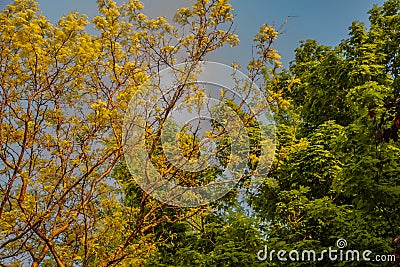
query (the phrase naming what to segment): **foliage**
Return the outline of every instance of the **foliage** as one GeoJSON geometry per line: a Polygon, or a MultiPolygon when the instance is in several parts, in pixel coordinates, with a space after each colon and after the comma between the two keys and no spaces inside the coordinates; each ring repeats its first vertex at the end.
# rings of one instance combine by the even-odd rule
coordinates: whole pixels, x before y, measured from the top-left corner
{"type": "MultiPolygon", "coordinates": [[[[138,0],[131,0],[119,6],[111,0],[97,0],[99,15],[90,20],[77,12],[68,14],[53,25],[41,13],[37,3],[32,0],[16,0],[0,12],[0,86],[1,90],[0,105],[0,264],[7,266],[30,264],[36,266],[139,266],[161,241],[155,231],[162,225],[177,223],[203,211],[203,207],[192,209],[167,207],[140,190],[121,163],[123,158],[122,122],[131,97],[154,73],[177,62],[199,62],[209,53],[225,45],[235,46],[239,38],[233,32],[233,10],[228,1],[212,0],[194,1],[191,7],[179,9],[175,16],[176,27],[168,23],[164,17],[150,18],[142,13],[143,6],[138,0]],[[89,33],[89,26],[94,26],[95,34],[89,33]]],[[[268,29],[259,42],[267,46],[258,59],[259,65],[254,67],[254,80],[263,64],[276,56],[276,51],[267,50],[276,34],[272,27],[264,26],[268,29]]]]}
{"type": "MultiPolygon", "coordinates": [[[[275,88],[295,81],[290,90],[283,94],[290,103],[289,111],[278,115],[278,141],[277,156],[269,177],[257,195],[251,196],[254,209],[265,222],[264,231],[269,235],[268,246],[276,250],[313,249],[318,252],[335,246],[336,239],[345,238],[348,242],[348,249],[371,250],[376,255],[390,255],[392,239],[400,233],[399,216],[399,175],[400,167],[398,163],[400,145],[397,138],[398,104],[398,37],[400,1],[389,0],[381,7],[375,6],[369,11],[371,25],[368,30],[363,23],[355,21],[350,28],[349,38],[343,41],[335,48],[328,47],[311,40],[302,42],[288,73],[282,73],[275,88]]],[[[315,262],[313,266],[360,266],[358,262],[324,262],[315,262]]],[[[311,266],[309,262],[282,263],[282,266],[311,266]]],[[[363,262],[363,267],[374,263],[363,262]]]]}
{"type": "MultiPolygon", "coordinates": [[[[348,249],[371,250],[374,254],[389,255],[393,238],[400,235],[400,148],[398,133],[400,126],[399,56],[400,0],[388,0],[381,6],[374,6],[370,11],[370,27],[356,21],[349,27],[349,37],[333,48],[309,40],[301,42],[289,69],[280,71],[279,53],[272,47],[279,34],[272,26],[264,24],[255,36],[254,55],[246,69],[251,82],[260,84],[275,117],[277,132],[276,156],[270,171],[259,190],[248,189],[244,176],[237,188],[218,201],[207,206],[187,208],[169,206],[154,199],[140,188],[124,162],[122,130],[124,115],[132,96],[158,71],[177,62],[197,62],[224,45],[235,46],[239,40],[233,30],[234,14],[228,0],[199,0],[177,11],[172,25],[164,17],[150,18],[142,13],[143,6],[138,0],[131,0],[119,6],[111,0],[97,1],[99,14],[91,20],[75,12],[64,16],[54,26],[41,13],[36,2],[29,0],[16,0],[0,13],[0,266],[193,266],[368,266],[374,263],[341,261],[297,262],[260,261],[256,255],[265,245],[274,250],[314,250],[318,252],[334,247],[339,238],[348,240],[348,249]],[[94,26],[96,33],[89,33],[88,26],[94,26]]],[[[208,169],[200,174],[177,170],[163,152],[158,126],[163,126],[169,112],[186,90],[193,90],[193,102],[199,92],[179,85],[154,125],[147,128],[147,151],[153,163],[164,177],[177,179],[184,185],[197,185],[207,183],[215,177],[216,170],[208,169]]],[[[246,167],[250,173],[259,162],[259,124],[233,103],[225,103],[238,114],[249,136],[251,153],[246,167]]],[[[187,129],[180,129],[178,148],[188,160],[200,157],[200,140],[187,129]]],[[[221,135],[217,142],[218,160],[221,165],[228,164],[231,142],[221,124],[215,123],[213,135],[221,135]]]]}
{"type": "Polygon", "coordinates": [[[257,221],[246,216],[243,212],[239,211],[230,210],[225,212],[212,211],[193,217],[189,220],[183,223],[174,225],[170,228],[173,234],[171,240],[160,247],[160,251],[154,256],[149,258],[146,262],[145,266],[242,266],[253,266],[257,261],[257,252],[260,245],[260,233],[257,228],[257,221]]]}

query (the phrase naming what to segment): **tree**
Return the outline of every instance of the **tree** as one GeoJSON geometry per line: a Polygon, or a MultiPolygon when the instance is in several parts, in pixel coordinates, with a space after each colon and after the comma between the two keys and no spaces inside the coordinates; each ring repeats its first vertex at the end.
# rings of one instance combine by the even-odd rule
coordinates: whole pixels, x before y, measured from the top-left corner
{"type": "Polygon", "coordinates": [[[166,228],[171,230],[171,238],[164,245],[159,247],[159,251],[147,260],[145,266],[191,266],[195,265],[200,266],[253,266],[258,262],[257,257],[257,252],[262,245],[260,233],[258,229],[258,223],[255,218],[250,218],[243,211],[230,209],[226,211],[210,211],[196,216],[185,222],[166,228]]]}
{"type": "MultiPolygon", "coordinates": [[[[155,239],[164,241],[157,244],[157,251],[145,261],[145,266],[190,266],[194,264],[205,266],[252,266],[256,261],[257,243],[260,239],[255,218],[250,218],[240,207],[238,194],[249,190],[251,171],[256,169],[260,155],[261,131],[254,114],[243,111],[239,105],[233,99],[225,98],[223,105],[232,109],[239,117],[249,139],[249,154],[245,169],[249,172],[243,173],[238,184],[228,193],[217,201],[209,204],[193,216],[179,222],[173,220],[180,213],[173,209],[164,208],[160,211],[168,216],[170,220],[158,225],[154,230],[155,239]]],[[[216,168],[194,173],[176,168],[171,162],[171,158],[166,157],[165,147],[175,145],[169,139],[178,133],[180,137],[177,145],[182,150],[183,156],[189,159],[197,159],[201,153],[199,149],[200,140],[195,136],[199,125],[195,124],[194,131],[186,131],[188,127],[174,129],[176,125],[172,124],[171,129],[167,129],[167,141],[160,142],[160,136],[156,124],[149,124],[152,126],[146,129],[146,146],[154,152],[152,160],[159,173],[173,174],[174,178],[178,178],[179,184],[188,185],[195,185],[209,183],[222,169],[216,168]]],[[[249,77],[254,80],[259,78],[262,73],[273,72],[279,64],[276,53],[271,47],[277,35],[273,28],[267,25],[263,25],[255,39],[259,50],[259,57],[252,60],[249,66],[249,77]],[[268,63],[272,63],[272,69],[267,69],[268,63]]],[[[216,136],[216,159],[221,166],[225,166],[230,161],[229,156],[232,142],[222,124],[212,120],[210,134],[216,136]]],[[[125,187],[127,205],[137,206],[143,193],[137,185],[135,175],[139,171],[133,163],[131,167],[132,176],[127,172],[126,167],[122,165],[119,173],[125,187]]],[[[270,96],[269,100],[273,103],[281,94],[265,90],[265,95],[270,96]]],[[[157,123],[165,117],[160,116],[156,118],[157,123]]]]}
{"type": "MultiPolygon", "coordinates": [[[[178,29],[171,25],[162,17],[152,19],[140,12],[143,6],[138,0],[132,0],[120,6],[111,0],[97,1],[100,14],[89,21],[86,16],[75,13],[68,14],[53,25],[41,14],[36,2],[31,0],[16,0],[0,13],[0,67],[1,71],[0,126],[0,222],[0,265],[17,266],[29,263],[33,266],[131,266],[140,265],[160,241],[153,232],[159,225],[178,222],[202,212],[204,208],[191,208],[167,207],[140,190],[123,167],[116,167],[123,157],[124,141],[122,137],[124,113],[127,109],[131,98],[148,79],[162,68],[173,65],[176,61],[187,62],[199,62],[209,53],[227,44],[233,46],[237,44],[239,38],[232,32],[233,14],[229,1],[205,0],[195,1],[192,6],[178,10],[175,16],[178,29]],[[87,30],[91,24],[97,32],[90,35],[87,30]],[[129,193],[123,202],[121,193],[129,193]]],[[[254,59],[249,71],[254,82],[268,62],[279,65],[277,52],[270,47],[278,34],[272,28],[264,24],[258,36],[259,58],[254,59]]],[[[150,136],[154,141],[160,136],[150,136]]],[[[156,154],[151,154],[157,163],[156,154]]]]}
{"type": "MultiPolygon", "coordinates": [[[[257,195],[253,196],[253,206],[265,223],[265,231],[269,237],[267,244],[272,250],[312,249],[319,251],[335,246],[337,240],[344,237],[348,242],[347,249],[370,250],[377,254],[386,255],[390,253],[393,238],[399,234],[399,166],[398,161],[400,148],[397,136],[398,60],[398,34],[400,1],[389,0],[382,7],[374,6],[369,12],[371,25],[368,30],[363,23],[354,22],[350,28],[349,37],[334,48],[327,47],[310,40],[302,43],[296,50],[296,56],[288,73],[282,73],[275,88],[289,84],[295,85],[283,95],[290,103],[289,113],[277,114],[278,128],[277,156],[269,177],[257,195]]],[[[368,266],[374,263],[317,261],[313,266],[361,266],[368,266]]],[[[290,266],[310,266],[310,263],[292,262],[290,266]]],[[[270,265],[280,265],[276,262],[270,265]]]]}

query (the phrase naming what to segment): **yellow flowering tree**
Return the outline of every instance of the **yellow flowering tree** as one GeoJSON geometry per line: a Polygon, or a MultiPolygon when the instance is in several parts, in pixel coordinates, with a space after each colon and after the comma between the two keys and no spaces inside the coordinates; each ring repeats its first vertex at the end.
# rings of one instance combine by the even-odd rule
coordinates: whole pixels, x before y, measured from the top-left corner
{"type": "MultiPolygon", "coordinates": [[[[233,9],[227,0],[197,0],[191,7],[179,9],[175,16],[176,28],[161,17],[153,19],[140,12],[143,6],[138,0],[131,0],[120,6],[110,0],[98,0],[99,15],[90,20],[87,16],[76,13],[71,13],[63,17],[54,25],[41,13],[37,3],[31,0],[16,0],[0,13],[0,257],[0,266],[17,266],[29,264],[33,266],[137,266],[149,255],[158,241],[150,231],[164,222],[173,223],[201,213],[205,208],[182,209],[178,208],[168,208],[176,215],[172,217],[162,211],[166,205],[153,200],[143,191],[136,205],[126,205],[121,201],[120,186],[111,174],[115,166],[123,157],[122,127],[124,115],[132,95],[154,73],[163,67],[170,66],[176,62],[196,62],[201,60],[209,53],[227,44],[233,46],[238,43],[238,38],[232,31],[233,9]],[[89,34],[88,26],[95,28],[95,34],[89,34]]],[[[266,60],[278,61],[278,55],[270,47],[277,34],[271,27],[265,26],[259,33],[260,60],[254,61],[250,68],[254,77],[260,73],[266,60]]]]}

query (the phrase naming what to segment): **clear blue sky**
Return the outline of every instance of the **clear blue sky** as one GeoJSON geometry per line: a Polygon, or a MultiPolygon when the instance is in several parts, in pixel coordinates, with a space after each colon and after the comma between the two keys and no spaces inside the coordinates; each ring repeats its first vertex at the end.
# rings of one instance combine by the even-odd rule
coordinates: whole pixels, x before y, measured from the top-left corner
{"type": "MultiPolygon", "coordinates": [[[[300,40],[314,39],[325,45],[335,46],[343,39],[347,37],[349,27],[354,20],[368,22],[368,16],[367,11],[375,4],[381,5],[385,0],[247,0],[231,0],[236,15],[235,26],[241,42],[239,47],[234,49],[223,49],[208,59],[228,64],[233,61],[237,61],[244,66],[251,55],[252,38],[263,23],[273,24],[277,27],[282,24],[287,16],[292,16],[284,28],[285,33],[281,35],[275,46],[282,56],[282,61],[286,67],[293,58],[294,54],[293,50],[298,46],[300,40]]],[[[44,15],[54,22],[64,14],[75,10],[92,16],[96,14],[96,0],[38,0],[44,15]]],[[[145,10],[150,16],[162,16],[171,17],[176,7],[187,6],[190,1],[186,0],[144,0],[145,10]]],[[[9,1],[0,0],[0,7],[4,7],[9,1]]]]}

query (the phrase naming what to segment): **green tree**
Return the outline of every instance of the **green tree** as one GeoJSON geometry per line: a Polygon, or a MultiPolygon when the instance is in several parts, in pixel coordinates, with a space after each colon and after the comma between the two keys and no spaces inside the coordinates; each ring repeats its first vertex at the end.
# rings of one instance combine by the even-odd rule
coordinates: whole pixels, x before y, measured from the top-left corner
{"type": "Polygon", "coordinates": [[[261,246],[260,243],[261,237],[258,228],[258,222],[241,211],[231,209],[226,211],[218,210],[210,210],[192,218],[184,223],[177,224],[167,228],[171,230],[172,238],[162,246],[156,254],[148,259],[145,266],[249,266],[253,266],[258,263],[257,256],[257,252],[261,246]]]}
{"type": "MultiPolygon", "coordinates": [[[[284,97],[290,104],[289,112],[277,113],[278,129],[278,139],[277,156],[270,174],[259,193],[252,197],[252,206],[265,222],[264,230],[268,235],[268,246],[274,250],[311,249],[318,251],[335,246],[337,238],[345,238],[348,242],[348,249],[370,250],[377,254],[390,254],[393,238],[400,233],[399,216],[400,182],[398,178],[400,169],[398,161],[400,145],[397,138],[398,120],[398,87],[399,21],[400,0],[389,0],[382,6],[375,6],[369,11],[371,26],[367,29],[365,24],[355,21],[350,28],[349,37],[333,49],[310,40],[302,43],[296,50],[296,56],[288,73],[281,73],[275,88],[293,84],[290,90],[285,91],[284,97]]],[[[325,261],[312,263],[270,263],[285,266],[367,266],[371,263],[325,261]]]]}

